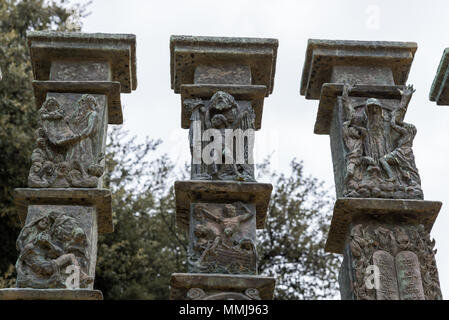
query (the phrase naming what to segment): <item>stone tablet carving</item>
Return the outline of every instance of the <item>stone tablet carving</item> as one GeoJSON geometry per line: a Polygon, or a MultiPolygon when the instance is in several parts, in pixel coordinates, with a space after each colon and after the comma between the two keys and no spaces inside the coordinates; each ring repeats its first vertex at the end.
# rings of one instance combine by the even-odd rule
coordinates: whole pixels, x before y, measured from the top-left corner
{"type": "Polygon", "coordinates": [[[92,288],[93,286],[96,258],[97,233],[96,226],[96,216],[95,209],[90,207],[72,206],[34,205],[29,207],[27,221],[20,233],[17,242],[17,248],[20,253],[16,264],[17,274],[17,288],[67,288],[66,281],[75,268],[79,274],[79,288],[92,288]],[[68,266],[72,266],[70,272],[66,273],[68,266]]]}
{"type": "Polygon", "coordinates": [[[190,147],[192,156],[191,180],[222,180],[255,181],[254,175],[253,150],[255,113],[250,104],[236,101],[232,95],[222,91],[217,91],[210,100],[194,99],[185,99],[183,107],[187,109],[190,116],[191,124],[189,134],[190,147]],[[205,133],[206,129],[210,133],[216,132],[221,141],[217,143],[213,149],[209,134],[205,133]],[[206,154],[216,158],[211,164],[204,160],[206,154]],[[237,135],[235,142],[230,133],[236,135],[241,134],[240,139],[237,135]]]}
{"type": "Polygon", "coordinates": [[[422,225],[393,226],[385,224],[359,224],[352,227],[349,244],[354,270],[353,286],[355,298],[359,300],[406,299],[415,299],[438,300],[442,299],[435,259],[434,241],[430,240],[430,235],[422,225]],[[366,288],[366,269],[372,264],[378,266],[380,273],[380,290],[366,288]]]}
{"type": "Polygon", "coordinates": [[[73,94],[55,94],[47,98],[39,111],[39,126],[36,132],[36,146],[31,155],[32,164],[28,179],[28,187],[57,187],[61,188],[74,187],[93,188],[101,186],[101,180],[104,170],[103,152],[105,135],[104,130],[105,107],[104,96],[100,96],[73,94]]]}
{"type": "Polygon", "coordinates": [[[190,228],[190,244],[188,262],[189,272],[212,273],[253,274],[257,274],[257,253],[255,243],[255,209],[253,205],[246,205],[240,202],[229,204],[219,204],[201,203],[192,205],[192,210],[190,228]]]}
{"type": "Polygon", "coordinates": [[[383,250],[379,250],[373,253],[373,264],[379,268],[379,287],[376,291],[377,300],[400,300],[399,292],[396,274],[395,262],[394,258],[391,254],[383,250]]]}
{"type": "Polygon", "coordinates": [[[414,199],[423,199],[420,176],[416,167],[412,146],[417,131],[414,125],[403,122],[408,104],[414,91],[412,86],[406,86],[401,93],[402,97],[401,101],[382,99],[348,97],[353,87],[352,83],[344,85],[341,101],[343,108],[342,138],[344,143],[345,151],[346,173],[344,179],[343,197],[362,197],[414,199]]]}
{"type": "Polygon", "coordinates": [[[425,300],[424,292],[422,282],[419,262],[416,254],[410,251],[402,251],[395,256],[396,268],[399,288],[401,300],[425,300]]]}

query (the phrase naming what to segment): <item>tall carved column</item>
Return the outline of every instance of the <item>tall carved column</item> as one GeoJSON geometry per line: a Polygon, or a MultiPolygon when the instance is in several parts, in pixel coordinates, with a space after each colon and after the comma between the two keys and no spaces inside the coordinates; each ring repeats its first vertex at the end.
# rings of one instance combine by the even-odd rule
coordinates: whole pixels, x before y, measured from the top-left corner
{"type": "Polygon", "coordinates": [[[435,259],[434,242],[430,240],[429,233],[441,207],[441,202],[424,201],[420,178],[413,154],[412,144],[417,131],[414,125],[403,121],[414,87],[405,85],[417,46],[416,43],[313,40],[309,40],[301,83],[301,94],[308,99],[319,99],[319,108],[314,130],[316,134],[325,134],[330,136],[334,175],[337,198],[326,246],[326,251],[345,255],[339,277],[341,295],[342,299],[362,300],[367,299],[387,300],[398,299],[442,299],[435,259]]]}
{"type": "Polygon", "coordinates": [[[38,127],[35,132],[36,144],[31,156],[32,163],[28,179],[28,188],[15,189],[15,201],[23,227],[17,241],[17,249],[20,253],[16,264],[17,276],[16,289],[0,289],[0,299],[102,299],[101,291],[93,290],[97,255],[97,234],[113,232],[110,190],[103,188],[105,145],[108,124],[119,124],[123,122],[120,98],[120,92],[129,93],[136,88],[135,36],[122,34],[99,34],[44,32],[31,32],[27,34],[34,78],[33,85],[37,107],[38,127]]]}
{"type": "Polygon", "coordinates": [[[449,84],[448,80],[449,74],[449,48],[446,48],[444,51],[439,65],[430,91],[429,98],[430,101],[435,101],[437,105],[449,105],[449,84]]]}
{"type": "Polygon", "coordinates": [[[188,274],[172,274],[171,285],[171,299],[181,300],[198,299],[272,299],[275,282],[274,278],[257,276],[256,229],[263,228],[272,187],[270,184],[256,182],[254,174],[253,152],[254,130],[260,130],[264,98],[272,92],[278,41],[273,39],[172,36],[170,41],[171,55],[171,86],[174,91],[181,94],[181,127],[189,130],[189,139],[192,156],[191,181],[175,181],[176,203],[176,217],[178,226],[189,230],[188,274]]]}

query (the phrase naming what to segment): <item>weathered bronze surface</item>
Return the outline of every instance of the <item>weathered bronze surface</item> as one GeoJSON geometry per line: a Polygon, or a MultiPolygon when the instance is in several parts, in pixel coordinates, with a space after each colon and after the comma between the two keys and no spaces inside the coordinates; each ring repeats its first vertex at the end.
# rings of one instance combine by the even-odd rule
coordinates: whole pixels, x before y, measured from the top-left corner
{"type": "Polygon", "coordinates": [[[212,273],[253,274],[257,274],[256,226],[256,218],[254,205],[237,202],[233,203],[194,203],[191,205],[190,230],[190,242],[188,258],[188,262],[189,272],[212,273]]]}
{"type": "Polygon", "coordinates": [[[429,234],[441,206],[441,202],[423,201],[424,196],[413,150],[413,141],[417,132],[416,126],[404,120],[414,89],[406,83],[417,45],[407,42],[317,40],[311,39],[308,44],[301,82],[301,93],[307,99],[320,99],[314,133],[319,134],[329,134],[337,199],[326,245],[326,251],[343,254],[344,258],[339,277],[342,299],[376,299],[381,300],[414,299],[442,299],[434,256],[433,246],[429,234]],[[370,268],[379,269],[377,288],[369,288],[366,282],[370,268]]]}
{"type": "Polygon", "coordinates": [[[275,39],[238,38],[172,36],[170,40],[171,60],[171,73],[172,89],[177,93],[181,93],[182,110],[181,115],[181,127],[190,129],[189,139],[192,156],[191,180],[221,180],[254,181],[253,145],[254,135],[253,131],[260,129],[263,109],[263,99],[271,93],[273,88],[278,41],[275,39]],[[221,159],[211,164],[204,160],[201,152],[206,151],[210,140],[204,140],[202,135],[210,129],[215,129],[221,132],[223,147],[222,153],[215,155],[221,159]],[[238,156],[235,148],[225,142],[225,132],[232,131],[236,134],[239,129],[247,138],[244,144],[244,161],[229,163],[224,164],[224,158],[231,157],[235,160],[238,156]]]}
{"type": "Polygon", "coordinates": [[[408,200],[392,199],[338,198],[334,206],[333,215],[326,245],[326,251],[336,253],[343,253],[345,242],[350,234],[351,224],[361,223],[369,221],[378,222],[387,222],[393,224],[404,223],[412,225],[423,225],[426,231],[430,232],[443,203],[436,201],[408,200]]]}
{"type": "Polygon", "coordinates": [[[232,95],[238,104],[244,104],[243,108],[252,108],[254,113],[254,128],[258,131],[261,127],[263,108],[263,99],[271,94],[273,90],[278,41],[274,39],[242,38],[213,37],[172,36],[170,40],[171,60],[171,73],[172,89],[177,93],[181,93],[182,108],[181,121],[182,128],[190,128],[191,109],[185,108],[186,100],[199,98],[207,103],[214,93],[222,91],[232,95]]]}
{"type": "Polygon", "coordinates": [[[29,207],[26,223],[19,235],[17,242],[17,249],[20,253],[16,264],[17,276],[17,288],[65,288],[68,275],[65,271],[68,266],[73,265],[80,268],[80,288],[88,288],[92,290],[95,272],[97,245],[97,225],[95,209],[91,207],[73,206],[35,205],[29,207]]]}
{"type": "Polygon", "coordinates": [[[170,299],[173,300],[271,300],[272,298],[276,281],[275,278],[258,276],[243,275],[210,274],[184,273],[174,273],[172,277],[170,285],[170,299]]]}
{"type": "Polygon", "coordinates": [[[6,289],[0,289],[0,300],[103,300],[103,296],[101,291],[97,290],[79,289],[73,289],[69,290],[63,289],[37,289],[15,288],[10,288],[6,289]]]}
{"type": "Polygon", "coordinates": [[[300,93],[308,99],[320,99],[323,84],[328,83],[358,82],[356,84],[377,85],[383,84],[388,85],[404,85],[408,77],[410,67],[417,49],[417,44],[413,42],[362,41],[309,39],[306,54],[306,59],[303,68],[300,93]]]}
{"type": "Polygon", "coordinates": [[[442,299],[435,257],[434,241],[430,239],[429,233],[422,225],[371,223],[352,224],[350,236],[345,249],[344,260],[340,276],[340,285],[345,294],[341,297],[345,299],[368,300],[438,300],[442,299]],[[371,264],[379,267],[380,284],[379,288],[369,288],[366,284],[368,274],[367,270],[371,264]]]}
{"type": "Polygon", "coordinates": [[[94,207],[97,217],[98,231],[100,234],[113,232],[111,200],[111,192],[107,189],[58,188],[18,188],[14,190],[14,201],[18,211],[19,216],[22,226],[26,223],[28,208],[33,205],[62,205],[77,206],[94,207]]]}
{"type": "Polygon", "coordinates": [[[123,122],[120,100],[120,92],[129,92],[136,89],[135,35],[123,35],[47,32],[27,32],[33,72],[35,79],[33,83],[37,106],[38,127],[35,133],[36,143],[31,156],[32,165],[28,177],[28,188],[15,189],[15,200],[23,227],[17,241],[19,256],[16,265],[18,290],[0,290],[0,299],[78,299],[95,300],[102,299],[101,292],[92,290],[94,281],[97,256],[97,234],[113,232],[110,190],[103,189],[104,159],[108,123],[119,124],[123,122]]]}
{"type": "Polygon", "coordinates": [[[200,202],[223,202],[232,203],[238,201],[245,203],[254,203],[256,211],[256,228],[260,230],[264,228],[268,205],[273,185],[265,183],[231,182],[225,181],[189,181],[175,181],[176,210],[176,216],[178,227],[188,228],[190,223],[190,209],[191,203],[200,202]]]}
{"type": "Polygon", "coordinates": [[[412,148],[414,138],[417,132],[415,126],[403,121],[412,94],[414,90],[408,86],[399,91],[402,96],[400,101],[385,99],[350,97],[349,93],[352,89],[351,85],[346,84],[343,88],[342,98],[337,101],[330,133],[337,193],[337,197],[361,197],[409,199],[423,199],[420,177],[416,166],[412,148]]]}
{"type": "Polygon", "coordinates": [[[129,93],[137,88],[136,65],[136,35],[127,34],[84,33],[71,32],[34,31],[27,33],[28,45],[30,52],[34,76],[35,80],[50,80],[50,74],[53,65],[53,70],[57,69],[61,70],[60,62],[64,62],[64,71],[58,72],[61,74],[73,74],[77,79],[84,79],[101,80],[99,79],[93,79],[93,75],[98,73],[99,68],[95,67],[108,65],[112,67],[110,71],[104,71],[109,77],[110,81],[117,81],[121,83],[121,93],[129,93]],[[71,72],[76,67],[83,72],[71,72]],[[57,67],[52,64],[57,62],[57,67]],[[67,69],[67,63],[71,66],[67,69]],[[82,61],[82,65],[78,64],[82,61]],[[89,72],[94,71],[93,74],[89,72]]]}
{"type": "Polygon", "coordinates": [[[337,197],[384,198],[407,199],[423,199],[420,176],[416,167],[413,151],[413,141],[417,131],[414,125],[403,121],[414,90],[412,86],[404,86],[416,48],[416,43],[409,43],[369,41],[338,41],[309,39],[300,92],[308,99],[320,99],[320,103],[315,126],[315,134],[330,134],[334,175],[337,197]]]}
{"type": "Polygon", "coordinates": [[[249,103],[254,113],[254,129],[258,131],[261,127],[261,124],[264,100],[267,88],[263,85],[246,85],[224,84],[183,84],[181,87],[182,112],[181,117],[181,127],[185,129],[190,129],[191,125],[191,119],[195,109],[190,106],[200,103],[205,106],[209,104],[211,95],[211,92],[216,92],[220,91],[225,92],[233,97],[243,109],[248,109],[249,103]]]}
{"type": "Polygon", "coordinates": [[[234,77],[227,77],[233,82],[225,82],[219,81],[223,84],[237,83],[242,84],[241,73],[246,74],[245,79],[248,79],[247,72],[242,72],[244,69],[249,67],[251,71],[251,84],[258,85],[264,85],[268,88],[267,92],[267,96],[273,92],[275,68],[277,55],[278,39],[246,38],[216,37],[200,37],[175,35],[170,37],[171,67],[172,88],[176,93],[180,93],[180,86],[183,84],[189,84],[194,83],[194,79],[195,71],[198,66],[210,66],[218,71],[211,77],[215,79],[224,79],[223,76],[218,76],[224,72],[231,72],[225,66],[235,66],[234,70],[241,70],[240,72],[232,71],[231,73],[236,75],[239,80],[233,81],[234,77]]]}
{"type": "Polygon", "coordinates": [[[38,107],[43,106],[48,92],[53,91],[60,93],[76,93],[106,96],[107,100],[107,120],[109,124],[122,124],[123,120],[121,107],[120,90],[120,83],[116,81],[55,81],[49,80],[47,81],[33,80],[33,85],[36,103],[38,107]]]}
{"type": "Polygon", "coordinates": [[[399,300],[400,298],[398,286],[397,279],[395,264],[395,260],[393,256],[388,252],[383,250],[378,250],[373,253],[373,265],[379,267],[379,288],[376,289],[376,294],[377,300],[399,300]]]}
{"type": "Polygon", "coordinates": [[[449,83],[448,79],[449,69],[449,48],[446,48],[443,52],[443,54],[434,79],[431,88],[429,96],[429,101],[435,101],[437,105],[449,105],[449,83]]]}
{"type": "Polygon", "coordinates": [[[228,143],[226,134],[231,131],[235,132],[240,129],[243,134],[248,130],[254,130],[255,126],[254,122],[255,118],[254,110],[249,103],[237,102],[232,95],[222,91],[217,91],[208,102],[201,99],[189,100],[184,100],[184,108],[188,109],[191,115],[190,119],[192,122],[189,133],[189,139],[192,156],[191,175],[191,180],[230,180],[254,182],[253,144],[249,140],[254,141],[254,137],[250,131],[242,146],[235,142],[228,143]],[[222,140],[219,146],[221,150],[221,154],[216,150],[211,150],[211,156],[219,157],[221,161],[215,161],[210,164],[204,161],[204,153],[211,141],[195,141],[202,137],[204,132],[209,129],[214,129],[219,131],[222,140]],[[197,165],[194,161],[195,157],[194,152],[194,148],[201,147],[202,152],[196,156],[202,157],[197,165]],[[238,147],[243,156],[240,162],[237,156],[238,147]],[[227,158],[231,159],[232,163],[228,163],[227,158]],[[196,124],[192,123],[196,120],[196,124]]]}
{"type": "Polygon", "coordinates": [[[190,181],[175,181],[176,209],[177,226],[189,229],[188,274],[172,274],[171,299],[257,299],[272,299],[275,279],[242,275],[257,275],[256,228],[263,228],[272,185],[255,182],[253,157],[254,131],[260,129],[264,98],[272,93],[278,41],[273,39],[198,37],[184,36],[172,36],[170,40],[171,62],[171,85],[175,93],[181,93],[181,127],[189,130],[189,143],[192,156],[190,181]]]}
{"type": "Polygon", "coordinates": [[[92,188],[102,187],[102,177],[104,170],[104,158],[107,121],[105,96],[99,95],[60,93],[48,93],[47,98],[38,113],[38,128],[35,133],[36,139],[36,146],[31,156],[32,164],[28,179],[28,186],[34,188],[43,188],[54,187],[65,188],[69,187],[92,188]]]}

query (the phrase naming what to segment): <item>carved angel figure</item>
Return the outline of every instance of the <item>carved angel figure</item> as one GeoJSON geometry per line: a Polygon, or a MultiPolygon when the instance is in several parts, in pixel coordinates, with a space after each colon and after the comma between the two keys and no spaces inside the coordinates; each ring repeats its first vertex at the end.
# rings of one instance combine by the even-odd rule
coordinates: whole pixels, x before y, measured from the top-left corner
{"type": "MultiPolygon", "coordinates": [[[[222,91],[217,91],[211,98],[209,102],[204,102],[200,99],[185,101],[184,107],[191,113],[191,127],[189,135],[192,157],[194,157],[194,130],[201,130],[198,134],[201,139],[205,130],[212,129],[219,130],[221,137],[221,146],[220,151],[212,150],[211,158],[220,159],[207,166],[202,160],[202,165],[192,164],[192,179],[255,181],[253,164],[248,162],[252,152],[249,139],[241,138],[246,140],[243,142],[244,156],[242,161],[236,157],[236,149],[239,147],[234,148],[234,140],[227,141],[225,134],[231,132],[236,133],[238,129],[245,133],[249,129],[253,130],[255,115],[251,107],[242,108],[232,95],[222,91]],[[201,124],[199,128],[193,126],[194,121],[199,121],[201,124]],[[232,159],[231,164],[229,160],[232,159]]],[[[202,140],[201,145],[202,150],[208,143],[202,140]]]]}

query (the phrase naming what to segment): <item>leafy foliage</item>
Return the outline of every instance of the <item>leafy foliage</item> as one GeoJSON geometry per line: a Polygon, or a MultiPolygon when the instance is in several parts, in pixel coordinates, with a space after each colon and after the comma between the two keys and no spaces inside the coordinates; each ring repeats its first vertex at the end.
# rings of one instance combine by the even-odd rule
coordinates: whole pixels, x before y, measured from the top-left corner
{"type": "Polygon", "coordinates": [[[114,233],[102,236],[99,240],[96,286],[103,291],[106,299],[168,299],[168,289],[171,273],[185,271],[187,240],[182,230],[176,230],[175,221],[175,210],[173,186],[173,165],[166,156],[158,158],[153,155],[160,141],[148,140],[140,145],[133,142],[134,138],[125,140],[126,134],[116,128],[109,137],[109,142],[107,147],[108,153],[106,160],[108,172],[106,181],[112,192],[113,196],[112,205],[114,213],[113,219],[115,226],[114,233]]]}
{"type": "Polygon", "coordinates": [[[267,163],[261,165],[262,174],[269,178],[274,187],[270,203],[265,229],[258,234],[260,260],[259,265],[262,274],[277,277],[277,283],[275,295],[276,299],[330,299],[337,296],[337,278],[340,259],[334,255],[324,252],[324,248],[331,217],[330,203],[332,199],[328,196],[327,190],[323,188],[323,183],[318,182],[316,178],[304,177],[303,163],[292,160],[291,165],[291,174],[289,175],[267,172],[267,163]]]}

